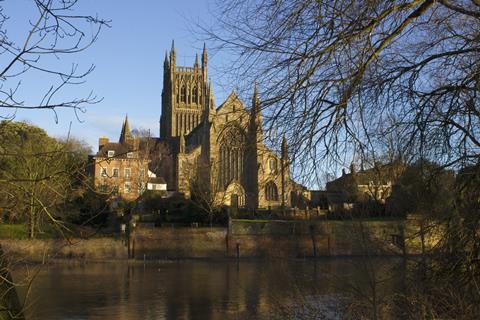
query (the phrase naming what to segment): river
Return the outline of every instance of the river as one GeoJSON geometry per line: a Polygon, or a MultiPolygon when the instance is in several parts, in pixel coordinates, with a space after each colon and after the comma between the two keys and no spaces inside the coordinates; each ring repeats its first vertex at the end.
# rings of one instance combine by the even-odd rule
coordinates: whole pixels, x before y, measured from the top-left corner
{"type": "MultiPolygon", "coordinates": [[[[151,319],[339,319],[353,310],[364,312],[368,315],[372,293],[376,293],[377,301],[386,301],[402,287],[402,261],[390,258],[367,260],[359,258],[338,258],[334,259],[285,261],[281,260],[260,261],[204,260],[193,260],[138,263],[118,262],[78,264],[67,263],[41,267],[35,278],[27,299],[26,310],[27,319],[69,320],[126,319],[130,320],[151,319]]],[[[26,268],[14,273],[15,281],[25,278],[26,268]]],[[[26,287],[21,287],[20,295],[25,297],[26,287]]]]}

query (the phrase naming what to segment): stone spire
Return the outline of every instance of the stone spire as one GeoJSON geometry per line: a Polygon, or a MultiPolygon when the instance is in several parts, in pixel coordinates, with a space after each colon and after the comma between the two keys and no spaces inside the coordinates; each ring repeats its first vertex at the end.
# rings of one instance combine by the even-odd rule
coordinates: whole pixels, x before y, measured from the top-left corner
{"type": "Polygon", "coordinates": [[[168,55],[168,51],[166,49],[165,52],[164,67],[166,69],[168,69],[169,65],[168,55]]]}
{"type": "Polygon", "coordinates": [[[255,82],[254,88],[254,92],[252,98],[252,104],[250,114],[250,122],[249,129],[256,139],[256,142],[260,142],[262,139],[262,118],[260,108],[260,102],[258,90],[256,83],[255,82]]]}
{"type": "Polygon", "coordinates": [[[211,80],[210,82],[206,84],[206,93],[204,110],[203,117],[205,123],[207,124],[211,122],[215,113],[215,107],[213,90],[213,86],[211,80]]]}
{"type": "Polygon", "coordinates": [[[194,64],[194,68],[196,68],[196,70],[199,66],[199,62],[198,53],[196,53],[195,63],[194,64]]]}
{"type": "MultiPolygon", "coordinates": [[[[252,99],[252,104],[250,110],[248,129],[248,134],[247,159],[249,168],[257,168],[260,162],[260,156],[261,150],[259,150],[260,145],[259,144],[262,140],[262,122],[260,112],[260,103],[258,89],[255,83],[252,99]]],[[[250,195],[248,198],[248,206],[252,208],[257,208],[259,204],[259,179],[258,170],[252,170],[251,174],[248,175],[248,186],[247,188],[250,195]]]]}
{"type": "Polygon", "coordinates": [[[285,136],[286,135],[283,135],[281,147],[281,155],[282,161],[288,162],[289,158],[288,151],[288,145],[287,140],[285,136]]]}
{"type": "Polygon", "coordinates": [[[213,112],[215,109],[215,105],[213,89],[213,85],[211,79],[209,82],[209,107],[213,112]]]}
{"type": "Polygon", "coordinates": [[[176,54],[174,40],[172,40],[172,43],[170,55],[170,66],[174,67],[176,64],[176,54]]]}
{"type": "Polygon", "coordinates": [[[208,60],[206,48],[206,44],[204,43],[203,49],[201,62],[202,64],[202,71],[203,77],[206,82],[207,79],[207,72],[208,60]]]}
{"type": "Polygon", "coordinates": [[[128,120],[128,116],[127,114],[123,123],[119,141],[121,143],[126,143],[130,141],[131,137],[131,133],[128,120]]]}

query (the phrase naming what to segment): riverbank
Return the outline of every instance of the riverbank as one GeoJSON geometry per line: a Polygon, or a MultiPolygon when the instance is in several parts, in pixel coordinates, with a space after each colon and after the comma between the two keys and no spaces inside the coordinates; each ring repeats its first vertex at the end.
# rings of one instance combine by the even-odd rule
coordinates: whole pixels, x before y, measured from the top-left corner
{"type": "Polygon", "coordinates": [[[422,246],[426,251],[436,245],[441,236],[441,231],[430,228],[421,235],[421,223],[415,219],[375,221],[325,221],[237,220],[231,219],[227,227],[157,227],[137,226],[127,239],[109,237],[85,239],[52,239],[24,240],[0,240],[6,254],[11,258],[41,263],[46,261],[61,260],[95,261],[142,260],[212,259],[280,258],[284,259],[359,256],[365,255],[378,256],[419,255],[422,251],[422,246]]]}
{"type": "Polygon", "coordinates": [[[178,228],[174,227],[153,228],[143,227],[137,228],[132,234],[129,242],[131,257],[153,259],[216,258],[226,257],[231,258],[308,258],[350,256],[360,256],[364,255],[379,256],[419,255],[422,251],[422,247],[427,250],[435,246],[442,234],[438,229],[430,228],[421,237],[422,231],[420,220],[415,219],[393,220],[370,220],[328,221],[324,220],[310,221],[260,220],[241,220],[231,219],[227,228],[189,227],[178,228]]]}
{"type": "Polygon", "coordinates": [[[1,239],[0,243],[7,257],[12,260],[40,263],[61,259],[64,260],[75,260],[79,261],[88,260],[92,261],[109,260],[124,260],[128,258],[128,255],[125,241],[113,238],[104,237],[102,238],[80,239],[32,239],[19,240],[1,239]]]}

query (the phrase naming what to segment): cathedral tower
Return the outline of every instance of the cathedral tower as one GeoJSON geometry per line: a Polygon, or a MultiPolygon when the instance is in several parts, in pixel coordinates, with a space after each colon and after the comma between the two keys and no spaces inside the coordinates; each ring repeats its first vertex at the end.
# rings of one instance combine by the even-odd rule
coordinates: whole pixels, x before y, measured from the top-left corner
{"type": "Polygon", "coordinates": [[[204,117],[204,112],[209,108],[212,92],[208,85],[207,76],[207,54],[205,44],[204,46],[200,66],[197,54],[193,67],[177,66],[176,61],[176,52],[174,43],[173,41],[169,59],[166,52],[164,64],[164,71],[162,97],[162,109],[160,121],[160,137],[177,137],[182,134],[187,135],[199,125],[201,124],[204,117]]]}

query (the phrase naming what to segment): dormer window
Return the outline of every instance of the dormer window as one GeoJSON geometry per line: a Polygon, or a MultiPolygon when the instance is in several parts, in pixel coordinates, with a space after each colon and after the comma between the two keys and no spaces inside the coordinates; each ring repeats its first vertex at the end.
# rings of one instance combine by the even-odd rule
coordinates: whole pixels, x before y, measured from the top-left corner
{"type": "Polygon", "coordinates": [[[127,158],[133,158],[134,157],[133,152],[127,152],[127,158]]]}
{"type": "Polygon", "coordinates": [[[113,150],[108,150],[107,154],[109,158],[110,157],[114,157],[115,153],[115,151],[113,150]]]}

